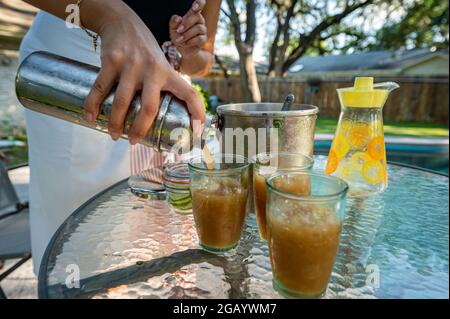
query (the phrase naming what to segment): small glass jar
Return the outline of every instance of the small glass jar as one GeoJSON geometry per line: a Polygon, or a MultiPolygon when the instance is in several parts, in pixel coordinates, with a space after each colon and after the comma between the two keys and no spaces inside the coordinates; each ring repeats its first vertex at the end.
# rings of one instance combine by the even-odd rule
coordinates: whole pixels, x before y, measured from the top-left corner
{"type": "Polygon", "coordinates": [[[165,169],[164,174],[164,185],[166,189],[166,194],[168,203],[171,209],[175,212],[181,214],[188,214],[192,213],[192,201],[190,189],[190,181],[188,164],[184,163],[173,163],[168,165],[165,169]]]}

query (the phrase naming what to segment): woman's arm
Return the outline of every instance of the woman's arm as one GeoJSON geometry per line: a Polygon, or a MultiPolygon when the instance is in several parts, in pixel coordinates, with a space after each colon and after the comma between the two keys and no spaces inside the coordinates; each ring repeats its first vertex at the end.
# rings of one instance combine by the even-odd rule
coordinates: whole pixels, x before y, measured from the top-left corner
{"type": "Polygon", "coordinates": [[[179,34],[173,38],[183,37],[183,43],[174,42],[181,52],[183,56],[181,63],[181,72],[185,74],[196,76],[203,76],[208,74],[212,67],[214,60],[214,44],[221,4],[221,0],[197,0],[198,5],[203,9],[201,13],[189,12],[180,23],[176,23],[172,18],[171,22],[172,34],[179,34]],[[181,26],[184,28],[183,33],[175,33],[181,26]],[[190,53],[194,50],[194,54],[190,53]]]}
{"type": "MultiPolygon", "coordinates": [[[[153,35],[136,13],[121,0],[84,0],[80,6],[80,19],[83,26],[99,34],[101,38],[101,59],[102,67],[93,87],[85,102],[86,120],[93,120],[97,117],[102,103],[114,85],[118,82],[117,88],[109,121],[109,133],[115,141],[121,136],[128,108],[136,92],[142,90],[141,99],[142,107],[128,135],[131,144],[136,144],[145,137],[158,112],[161,91],[168,91],[187,103],[192,119],[203,121],[205,115],[201,100],[197,92],[180,77],[170,66],[153,35]]],[[[26,0],[26,2],[63,19],[68,16],[66,9],[68,5],[76,4],[77,0],[26,0]]]]}
{"type": "MultiPolygon", "coordinates": [[[[101,33],[102,29],[106,22],[121,16],[120,10],[123,10],[123,3],[119,0],[84,0],[81,4],[80,16],[82,14],[82,25],[87,28],[99,34],[101,33]]],[[[60,18],[64,20],[68,17],[69,14],[66,9],[71,5],[75,5],[78,0],[60,0],[56,1],[46,0],[25,0],[23,1],[60,18]]]]}

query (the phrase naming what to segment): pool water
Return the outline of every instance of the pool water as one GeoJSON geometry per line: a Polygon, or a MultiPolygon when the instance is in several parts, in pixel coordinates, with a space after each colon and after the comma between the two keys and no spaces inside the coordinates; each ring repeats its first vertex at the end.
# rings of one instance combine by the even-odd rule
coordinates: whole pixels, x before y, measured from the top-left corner
{"type": "Polygon", "coordinates": [[[448,174],[449,172],[449,153],[430,153],[426,154],[422,153],[406,152],[392,152],[391,155],[388,151],[387,155],[388,157],[388,161],[406,164],[420,167],[428,169],[437,171],[448,174]]]}
{"type": "MultiPolygon", "coordinates": [[[[449,173],[449,153],[448,148],[445,150],[440,147],[433,151],[433,148],[425,149],[422,147],[413,145],[409,145],[406,147],[387,146],[387,158],[388,162],[392,162],[410,165],[432,170],[447,174],[449,173]]],[[[316,142],[315,153],[319,155],[328,155],[329,149],[328,143],[322,142],[316,142]]]]}

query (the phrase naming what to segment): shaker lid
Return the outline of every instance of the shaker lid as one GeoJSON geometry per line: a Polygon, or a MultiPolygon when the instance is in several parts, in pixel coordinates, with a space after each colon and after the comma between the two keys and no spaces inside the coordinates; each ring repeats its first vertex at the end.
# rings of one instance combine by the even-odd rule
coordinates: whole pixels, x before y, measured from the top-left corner
{"type": "Polygon", "coordinates": [[[380,88],[377,88],[377,85],[374,85],[374,77],[356,77],[355,79],[354,86],[349,88],[338,89],[339,95],[343,106],[352,107],[359,107],[378,108],[383,107],[386,101],[389,94],[389,90],[380,88]]]}

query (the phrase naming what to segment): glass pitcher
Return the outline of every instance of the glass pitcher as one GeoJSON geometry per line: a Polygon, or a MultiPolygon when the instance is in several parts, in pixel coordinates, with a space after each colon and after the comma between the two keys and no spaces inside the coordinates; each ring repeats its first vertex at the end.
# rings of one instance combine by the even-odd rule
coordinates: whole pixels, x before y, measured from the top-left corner
{"type": "Polygon", "coordinates": [[[382,114],[383,107],[390,93],[399,87],[397,83],[390,82],[374,84],[374,79],[369,77],[359,77],[355,79],[354,87],[337,89],[341,105],[341,112],[335,136],[330,151],[326,168],[326,174],[337,176],[345,180],[350,186],[349,195],[360,196],[381,192],[388,186],[386,155],[382,114]]]}

